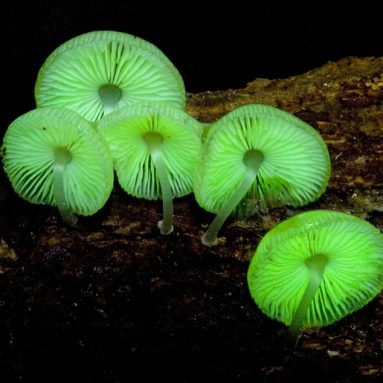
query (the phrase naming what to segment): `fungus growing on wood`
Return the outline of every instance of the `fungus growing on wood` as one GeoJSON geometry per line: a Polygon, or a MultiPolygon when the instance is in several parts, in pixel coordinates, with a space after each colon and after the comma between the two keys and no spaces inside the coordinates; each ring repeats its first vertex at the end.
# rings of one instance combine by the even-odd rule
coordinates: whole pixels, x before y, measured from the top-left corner
{"type": "Polygon", "coordinates": [[[97,132],[90,123],[73,111],[57,108],[39,108],[23,114],[11,123],[5,135],[2,149],[4,154],[4,169],[15,191],[23,198],[32,203],[57,206],[64,221],[71,225],[76,222],[76,214],[85,216],[92,215],[104,205],[112,191],[113,183],[113,162],[106,142],[97,132]]]}
{"type": "Polygon", "coordinates": [[[98,129],[108,143],[111,151],[118,180],[122,188],[129,194],[135,197],[156,200],[160,198],[163,200],[163,219],[159,223],[159,227],[162,234],[170,234],[173,229],[173,198],[183,196],[192,192],[192,182],[201,148],[201,125],[195,120],[184,112],[168,104],[158,103],[143,103],[124,108],[114,112],[100,121],[98,125],[98,129]]]}
{"type": "Polygon", "coordinates": [[[35,96],[37,107],[44,107],[48,106],[63,107],[74,110],[90,121],[96,121],[113,111],[126,105],[144,101],[161,101],[171,103],[177,107],[183,108],[185,104],[185,91],[183,81],[178,71],[168,58],[154,45],[142,39],[126,33],[113,31],[94,31],[77,36],[62,44],[50,54],[40,69],[35,86],[35,96]]]}
{"type": "Polygon", "coordinates": [[[247,280],[251,295],[261,310],[267,315],[289,326],[293,337],[297,336],[303,327],[313,327],[329,325],[364,306],[383,289],[383,237],[377,228],[362,219],[340,212],[324,210],[317,210],[299,214],[284,221],[269,231],[261,241],[250,263],[247,280]]]}
{"type": "Polygon", "coordinates": [[[256,201],[257,208],[263,212],[270,208],[284,205],[301,206],[317,199],[325,191],[330,175],[330,160],[326,145],[316,130],[298,118],[288,113],[270,106],[254,104],[240,107],[226,115],[208,128],[204,141],[203,151],[194,185],[194,191],[197,201],[201,207],[210,212],[216,213],[216,217],[203,237],[202,242],[208,246],[216,245],[218,232],[229,215],[239,209],[248,200],[256,201]]]}

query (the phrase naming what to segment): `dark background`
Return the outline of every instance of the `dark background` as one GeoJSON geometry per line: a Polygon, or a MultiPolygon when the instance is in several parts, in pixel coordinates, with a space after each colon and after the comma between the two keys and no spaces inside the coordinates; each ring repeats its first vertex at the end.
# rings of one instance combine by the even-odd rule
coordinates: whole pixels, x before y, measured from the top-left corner
{"type": "Polygon", "coordinates": [[[137,35],[155,44],[172,60],[183,76],[187,91],[192,92],[244,87],[247,83],[258,77],[270,78],[285,77],[304,72],[329,61],[352,55],[359,56],[383,56],[383,34],[380,13],[372,2],[365,1],[357,3],[333,1],[331,5],[321,2],[299,1],[271,2],[229,0],[228,5],[218,2],[123,0],[117,1],[97,0],[86,2],[78,0],[29,2],[18,0],[2,3],[1,13],[2,55],[1,53],[3,91],[1,95],[2,112],[1,117],[2,131],[17,116],[34,107],[33,88],[38,70],[47,56],[59,45],[72,37],[91,30],[104,29],[118,30],[137,35]]]}

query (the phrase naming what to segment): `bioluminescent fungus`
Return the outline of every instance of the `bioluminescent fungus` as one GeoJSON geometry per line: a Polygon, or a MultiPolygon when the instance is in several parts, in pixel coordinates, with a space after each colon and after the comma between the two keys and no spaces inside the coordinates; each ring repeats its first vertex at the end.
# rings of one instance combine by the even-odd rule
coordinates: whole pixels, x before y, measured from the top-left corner
{"type": "Polygon", "coordinates": [[[85,216],[92,215],[104,205],[112,190],[113,184],[113,161],[106,142],[97,132],[90,123],[73,111],[59,108],[39,108],[23,114],[11,123],[6,132],[2,148],[4,155],[3,162],[5,171],[15,191],[23,198],[32,203],[57,206],[64,221],[73,225],[77,220],[76,214],[85,216]]]}
{"type": "Polygon", "coordinates": [[[248,272],[248,285],[252,296],[259,308],[268,316],[281,322],[290,327],[292,334],[295,338],[303,327],[313,327],[329,325],[364,306],[383,289],[383,237],[379,230],[369,223],[361,219],[345,213],[325,210],[317,210],[299,214],[281,223],[269,231],[261,241],[251,261],[248,272]]]}
{"type": "Polygon", "coordinates": [[[201,207],[210,212],[217,214],[201,241],[208,246],[217,245],[217,234],[228,216],[249,199],[256,201],[258,207],[262,212],[273,207],[286,205],[301,206],[315,200],[325,191],[330,175],[330,160],[326,145],[316,130],[298,118],[288,113],[270,106],[254,104],[240,107],[226,115],[208,128],[204,139],[203,152],[194,183],[194,191],[197,201],[201,207]]]}
{"type": "Polygon", "coordinates": [[[168,58],[154,45],[142,39],[126,33],[113,31],[93,31],[75,37],[64,43],[51,53],[40,69],[35,86],[35,99],[38,107],[52,106],[57,107],[63,107],[74,110],[90,121],[96,121],[113,111],[126,105],[144,101],[160,101],[170,103],[182,109],[185,104],[185,90],[183,81],[178,71],[168,58]]]}
{"type": "Polygon", "coordinates": [[[201,125],[195,120],[184,112],[168,104],[156,103],[143,103],[124,108],[114,112],[101,120],[98,125],[99,132],[104,136],[109,145],[114,161],[114,165],[120,185],[127,193],[133,196],[150,200],[156,200],[160,198],[163,200],[163,219],[159,223],[159,227],[162,234],[170,234],[173,229],[173,198],[183,196],[192,192],[192,182],[201,149],[201,125]]]}

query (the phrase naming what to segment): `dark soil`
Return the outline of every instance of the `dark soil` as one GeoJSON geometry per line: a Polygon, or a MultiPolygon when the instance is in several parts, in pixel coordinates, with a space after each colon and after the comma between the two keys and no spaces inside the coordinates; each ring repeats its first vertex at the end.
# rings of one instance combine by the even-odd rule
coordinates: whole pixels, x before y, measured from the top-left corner
{"type": "MultiPolygon", "coordinates": [[[[0,374],[2,382],[59,382],[70,381],[95,382],[153,382],[163,379],[180,382],[190,382],[216,379],[220,381],[295,382],[301,381],[330,382],[379,382],[382,377],[383,338],[382,334],[383,300],[378,298],[362,310],[330,327],[316,331],[304,332],[295,348],[284,326],[267,318],[259,311],[249,295],[246,282],[248,260],[264,232],[257,221],[227,225],[222,233],[224,237],[218,247],[209,250],[200,244],[199,238],[203,231],[202,225],[210,221],[211,217],[200,210],[191,196],[175,202],[176,226],[174,234],[161,237],[155,225],[160,216],[160,204],[136,200],[124,195],[118,188],[104,210],[95,217],[81,219],[76,228],[64,227],[53,209],[29,205],[21,201],[8,190],[3,195],[1,221],[2,237],[8,246],[1,259],[0,280],[0,374]]],[[[273,213],[282,217],[289,213],[284,208],[273,213]]]]}

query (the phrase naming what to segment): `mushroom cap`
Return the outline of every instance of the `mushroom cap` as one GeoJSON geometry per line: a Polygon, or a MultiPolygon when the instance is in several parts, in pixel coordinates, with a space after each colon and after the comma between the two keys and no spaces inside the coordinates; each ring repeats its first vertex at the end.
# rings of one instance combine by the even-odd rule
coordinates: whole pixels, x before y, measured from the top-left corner
{"type": "Polygon", "coordinates": [[[245,175],[247,168],[243,160],[245,153],[250,150],[260,151],[264,158],[252,187],[245,198],[255,200],[261,211],[266,211],[270,208],[286,205],[297,206],[302,206],[317,199],[325,191],[330,175],[330,159],[327,147],[323,140],[317,131],[305,122],[286,112],[270,106],[259,104],[251,104],[240,107],[229,113],[207,128],[203,138],[204,143],[203,150],[194,185],[194,190],[197,202],[206,210],[215,213],[220,209],[239,187],[245,175]]]}
{"type": "Polygon", "coordinates": [[[75,37],[64,43],[52,52],[46,60],[39,71],[35,86],[35,99],[38,107],[52,106],[68,108],[78,112],[85,118],[91,121],[98,121],[104,114],[103,104],[98,92],[102,86],[109,85],[115,86],[122,92],[117,104],[117,108],[141,101],[163,101],[171,103],[180,108],[184,107],[186,98],[184,84],[181,76],[178,71],[168,58],[154,45],[142,39],[126,33],[113,31],[93,31],[75,37]]]}
{"type": "Polygon", "coordinates": [[[65,149],[71,154],[71,161],[66,166],[64,173],[64,190],[67,204],[74,213],[85,216],[94,214],[105,204],[112,190],[113,184],[113,161],[106,142],[97,132],[90,123],[73,111],[64,109],[47,107],[35,109],[20,116],[10,124],[4,137],[3,147],[4,157],[4,169],[15,191],[23,198],[32,203],[57,206],[54,194],[53,175],[53,167],[55,159],[55,150],[60,147],[65,149]]]}
{"type": "Polygon", "coordinates": [[[162,137],[161,150],[166,167],[172,192],[174,197],[180,197],[190,193],[192,189],[192,182],[201,148],[201,141],[202,125],[185,112],[169,104],[153,102],[154,103],[142,103],[120,109],[103,118],[98,124],[98,129],[107,141],[114,160],[114,165],[120,185],[130,195],[151,200],[155,200],[162,197],[160,184],[154,164],[151,158],[150,150],[144,139],[145,135],[151,132],[157,133],[162,137]]]}
{"type": "Polygon", "coordinates": [[[310,275],[305,262],[311,257],[317,255],[326,256],[327,262],[320,285],[308,308],[304,325],[308,327],[328,325],[361,308],[377,295],[383,289],[383,237],[377,228],[362,219],[340,212],[324,210],[317,210],[299,214],[281,223],[269,231],[261,241],[250,263],[247,279],[251,295],[261,310],[269,317],[290,325],[309,281],[310,275]]]}

